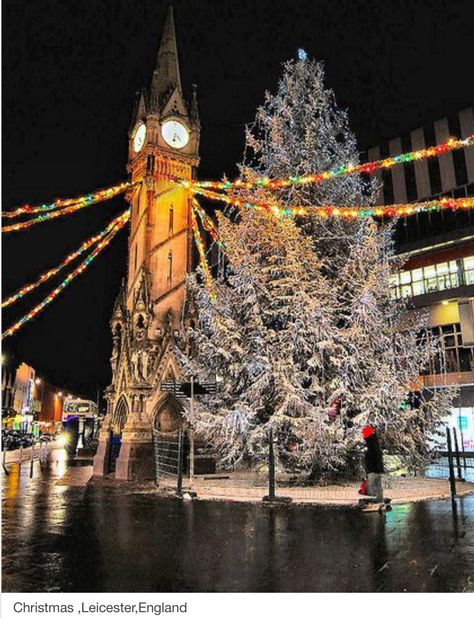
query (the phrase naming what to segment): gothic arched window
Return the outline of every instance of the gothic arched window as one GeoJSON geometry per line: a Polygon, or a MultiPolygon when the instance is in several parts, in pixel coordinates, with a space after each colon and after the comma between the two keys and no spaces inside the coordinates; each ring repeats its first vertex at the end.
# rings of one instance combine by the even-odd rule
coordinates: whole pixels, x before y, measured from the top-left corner
{"type": "Polygon", "coordinates": [[[170,204],[169,211],[169,234],[172,235],[174,231],[174,209],[173,204],[170,204]]]}
{"type": "Polygon", "coordinates": [[[168,253],[167,264],[167,282],[170,287],[172,283],[172,268],[173,258],[171,249],[168,253]]]}
{"type": "Polygon", "coordinates": [[[155,156],[153,155],[148,155],[147,160],[147,170],[146,170],[148,174],[152,174],[154,172],[155,168],[155,156]]]}

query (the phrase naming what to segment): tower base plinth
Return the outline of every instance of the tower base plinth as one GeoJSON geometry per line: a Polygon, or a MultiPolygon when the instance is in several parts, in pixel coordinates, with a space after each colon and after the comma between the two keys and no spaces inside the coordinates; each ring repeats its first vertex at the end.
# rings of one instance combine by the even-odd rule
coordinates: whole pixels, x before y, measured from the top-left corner
{"type": "Polygon", "coordinates": [[[116,461],[115,474],[115,478],[120,480],[137,481],[145,481],[154,480],[155,474],[154,457],[151,430],[149,426],[144,426],[141,422],[136,422],[125,428],[123,435],[122,443],[119,456],[116,461]]]}
{"type": "Polygon", "coordinates": [[[110,459],[110,431],[107,429],[103,429],[100,433],[99,438],[99,442],[96,454],[94,455],[93,464],[93,475],[103,477],[109,473],[110,459]]]}

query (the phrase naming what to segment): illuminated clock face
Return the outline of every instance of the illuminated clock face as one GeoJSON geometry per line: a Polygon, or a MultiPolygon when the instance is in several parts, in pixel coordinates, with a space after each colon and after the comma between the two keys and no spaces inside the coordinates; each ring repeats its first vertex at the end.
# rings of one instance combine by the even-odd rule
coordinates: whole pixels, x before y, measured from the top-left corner
{"type": "Polygon", "coordinates": [[[168,120],[163,123],[161,127],[161,133],[163,138],[168,145],[176,149],[183,148],[189,142],[189,131],[183,124],[175,120],[168,120]]]}
{"type": "Polygon", "coordinates": [[[135,152],[138,153],[142,148],[145,141],[146,135],[146,127],[144,123],[141,123],[137,128],[133,140],[133,147],[135,152]]]}

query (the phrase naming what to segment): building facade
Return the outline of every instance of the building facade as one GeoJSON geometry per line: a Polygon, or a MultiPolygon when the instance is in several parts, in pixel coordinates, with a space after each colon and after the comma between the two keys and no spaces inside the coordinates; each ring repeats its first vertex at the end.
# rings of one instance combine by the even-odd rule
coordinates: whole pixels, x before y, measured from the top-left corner
{"type": "Polygon", "coordinates": [[[2,427],[10,429],[38,434],[45,431],[53,433],[62,420],[64,397],[62,389],[54,386],[38,376],[36,370],[25,362],[21,362],[16,369],[11,369],[3,372],[2,389],[2,427]]]}
{"type": "Polygon", "coordinates": [[[38,391],[41,391],[40,410],[38,421],[52,430],[60,424],[62,420],[65,396],[61,390],[46,382],[42,382],[38,387],[38,391]]]}
{"type": "Polygon", "coordinates": [[[120,452],[115,465],[115,477],[122,479],[153,478],[152,428],[170,432],[183,423],[182,407],[177,400],[160,390],[161,382],[178,379],[180,372],[174,356],[183,321],[187,314],[185,278],[192,266],[191,202],[188,193],[174,180],[195,178],[199,161],[198,154],[200,128],[195,90],[189,102],[183,97],[172,7],[168,11],[151,83],[140,95],[129,132],[129,153],[128,170],[133,184],[128,196],[131,208],[131,218],[128,255],[128,275],[117,298],[111,321],[113,348],[111,361],[113,377],[106,394],[108,407],[101,431],[98,450],[94,462],[94,474],[107,475],[110,444],[113,436],[121,436],[120,452]]]}
{"type": "MultiPolygon", "coordinates": [[[[390,282],[394,298],[407,298],[411,311],[427,310],[429,317],[429,325],[432,335],[440,339],[442,354],[440,358],[434,358],[429,369],[422,378],[422,384],[427,387],[442,388],[453,384],[459,386],[459,395],[452,410],[446,419],[447,424],[458,429],[465,450],[474,451],[474,213],[470,210],[465,211],[421,213],[398,222],[396,232],[397,253],[403,260],[403,268],[390,282]]],[[[386,204],[434,199],[442,197],[463,197],[474,196],[474,148],[466,148],[431,159],[418,161],[412,165],[396,166],[377,175],[381,186],[377,202],[386,204]]],[[[374,160],[442,143],[452,136],[464,138],[474,133],[474,119],[473,108],[469,107],[451,117],[438,120],[431,125],[413,130],[408,135],[396,138],[367,152],[367,160],[374,160]]]]}

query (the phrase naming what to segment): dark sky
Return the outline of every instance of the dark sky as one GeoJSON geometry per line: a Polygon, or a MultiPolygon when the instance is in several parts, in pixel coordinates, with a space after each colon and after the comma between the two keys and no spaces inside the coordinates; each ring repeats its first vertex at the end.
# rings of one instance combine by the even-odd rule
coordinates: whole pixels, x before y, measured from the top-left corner
{"type": "MultiPolygon", "coordinates": [[[[326,64],[327,82],[335,91],[339,105],[349,110],[351,123],[362,150],[474,103],[472,24],[474,19],[473,0],[238,0],[177,0],[174,4],[183,83],[186,91],[194,81],[198,84],[202,125],[200,177],[219,178],[224,171],[233,176],[242,153],[244,123],[251,121],[266,89],[274,90],[282,61],[294,56],[299,46],[326,64]]],[[[3,208],[81,194],[116,183],[126,177],[127,135],[136,92],[150,81],[167,3],[160,0],[3,0],[3,208]]],[[[94,396],[96,385],[105,386],[110,380],[108,362],[111,344],[107,325],[126,263],[126,232],[122,231],[110,248],[43,313],[4,343],[6,354],[34,365],[40,375],[60,386],[94,396]]],[[[47,223],[3,239],[3,294],[8,294],[56,264],[86,238],[103,227],[125,204],[121,198],[111,204],[98,205],[59,221],[47,223]]],[[[3,313],[4,327],[9,325],[40,300],[50,287],[46,287],[3,313]]]]}

